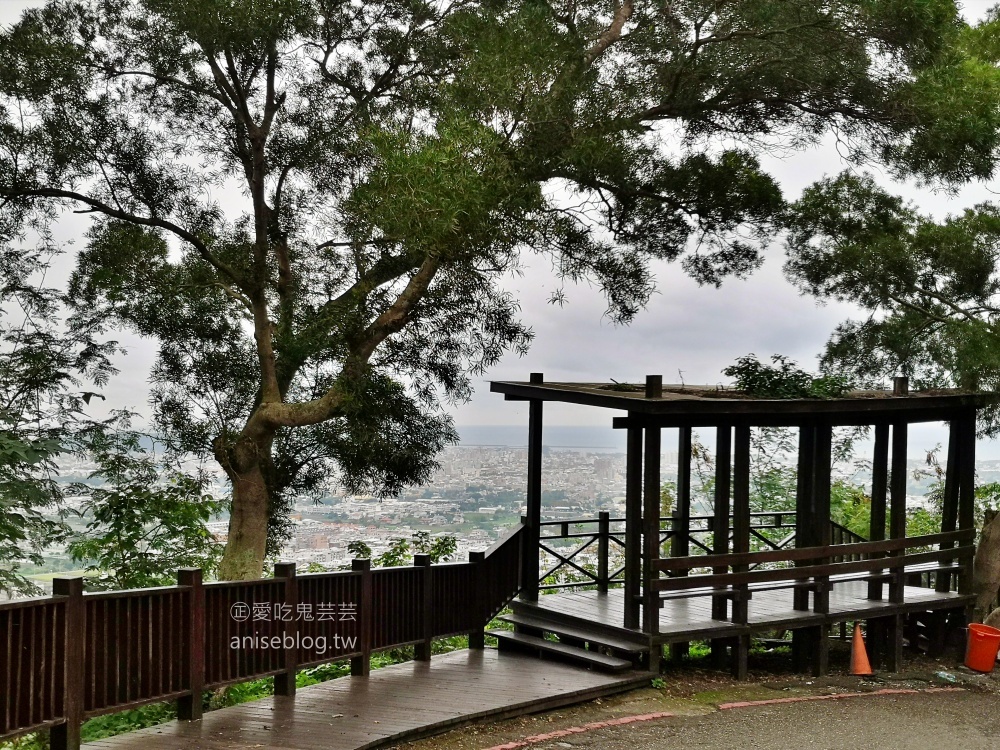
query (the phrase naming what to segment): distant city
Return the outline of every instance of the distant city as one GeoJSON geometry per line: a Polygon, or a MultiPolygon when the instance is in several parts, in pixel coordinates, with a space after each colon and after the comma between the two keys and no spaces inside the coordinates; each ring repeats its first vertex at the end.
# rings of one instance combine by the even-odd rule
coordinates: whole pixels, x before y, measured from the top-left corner
{"type": "MultiPolygon", "coordinates": [[[[513,427],[470,427],[461,429],[462,444],[447,448],[438,456],[440,467],[425,485],[408,489],[394,499],[349,495],[339,490],[317,502],[304,499],[294,504],[292,534],[280,557],[304,567],[333,569],[350,565],[349,543],[363,540],[378,557],[398,538],[411,539],[417,531],[457,537],[457,551],[453,559],[467,559],[469,551],[485,549],[524,513],[527,456],[525,428],[513,427]]],[[[606,428],[546,427],[543,466],[543,514],[552,520],[596,517],[600,510],[607,510],[615,517],[624,517],[624,484],[625,468],[624,435],[606,428]]],[[[84,481],[95,467],[79,461],[66,461],[60,468],[60,482],[84,481]]],[[[922,461],[910,459],[909,503],[920,504],[929,480],[918,481],[911,477],[922,461]]],[[[977,461],[979,482],[1000,481],[1000,460],[977,461]]],[[[667,483],[676,480],[677,452],[665,451],[662,456],[662,480],[667,483]]],[[[46,556],[52,570],[67,571],[71,566],[63,551],[51,548],[46,556]]],[[[220,518],[208,524],[219,541],[225,541],[229,520],[220,518]]],[[[214,492],[223,497],[228,488],[220,475],[214,492]]],[[[854,475],[854,480],[863,484],[867,479],[863,471],[854,475]]],[[[70,498],[69,505],[79,508],[83,498],[70,498]]],[[[44,587],[49,577],[42,572],[37,579],[44,587]]]]}

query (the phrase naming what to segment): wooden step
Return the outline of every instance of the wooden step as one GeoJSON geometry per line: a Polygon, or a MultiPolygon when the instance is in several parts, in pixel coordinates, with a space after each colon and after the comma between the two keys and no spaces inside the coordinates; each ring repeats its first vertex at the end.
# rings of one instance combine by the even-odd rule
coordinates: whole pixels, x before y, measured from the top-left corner
{"type": "Polygon", "coordinates": [[[632,654],[638,654],[648,652],[648,646],[605,634],[594,632],[585,628],[558,623],[538,617],[516,613],[498,616],[497,619],[517,625],[571,638],[596,644],[632,654]]]}
{"type": "Polygon", "coordinates": [[[603,671],[614,672],[624,672],[633,668],[632,662],[622,659],[552,641],[539,637],[503,630],[491,630],[486,633],[497,638],[500,648],[511,647],[517,650],[532,650],[555,655],[562,658],[584,664],[603,671]]]}
{"type": "Polygon", "coordinates": [[[628,629],[564,613],[547,607],[543,608],[534,603],[515,599],[509,605],[514,614],[540,618],[555,625],[565,625],[569,627],[585,628],[596,635],[604,635],[635,643],[639,645],[646,645],[649,640],[648,636],[638,629],[628,629]]]}

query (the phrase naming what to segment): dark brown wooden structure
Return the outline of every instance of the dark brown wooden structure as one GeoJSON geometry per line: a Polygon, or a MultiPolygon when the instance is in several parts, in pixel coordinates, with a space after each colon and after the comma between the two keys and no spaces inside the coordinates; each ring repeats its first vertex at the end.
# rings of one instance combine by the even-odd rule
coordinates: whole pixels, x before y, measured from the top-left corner
{"type": "Polygon", "coordinates": [[[625,661],[640,659],[656,671],[664,644],[680,656],[691,639],[711,639],[714,659],[721,665],[728,658],[735,676],[745,677],[750,636],[780,627],[793,630],[793,651],[798,668],[825,673],[831,625],[866,620],[870,646],[891,671],[898,666],[907,626],[941,647],[948,627],[963,622],[973,601],[971,564],[975,534],[973,490],[977,409],[995,401],[996,395],[940,391],[909,394],[905,378],[897,378],[893,391],[856,392],[831,400],[784,400],[749,398],[717,388],[663,385],[661,376],[649,376],[643,385],[547,383],[536,373],[529,382],[493,382],[492,391],[529,403],[528,480],[520,598],[512,604],[516,634],[499,638],[512,648],[548,650],[546,635],[559,637],[561,654],[587,661],[587,652],[625,661]],[[542,521],[542,413],[547,400],[623,411],[612,426],[628,431],[624,519],[599,518],[552,522],[542,521]],[[906,456],[908,424],[941,421],[950,425],[941,533],[906,539],[906,456]],[[871,528],[866,540],[830,522],[832,434],[836,426],[873,426],[874,432],[871,528]],[[751,429],[765,426],[789,427],[798,430],[796,512],[752,513],[750,507],[751,429]],[[691,515],[691,440],[695,427],[715,430],[716,452],[713,514],[707,517],[691,515]],[[678,430],[677,505],[670,518],[660,518],[661,435],[665,427],[678,430]],[[579,579],[557,594],[538,597],[547,575],[559,568],[574,568],[579,579]],[[596,574],[580,565],[575,554],[594,543],[599,550],[596,574]],[[624,547],[622,570],[609,571],[608,545],[624,547]],[[762,528],[792,531],[781,544],[762,536],[762,528]],[[539,548],[557,561],[545,574],[539,572],[539,548]],[[575,552],[554,547],[553,539],[580,539],[575,552]],[[751,539],[766,541],[763,550],[751,551],[751,539]],[[711,547],[699,540],[698,532],[711,532],[711,547]]]}
{"type": "MultiPolygon", "coordinates": [[[[828,632],[837,623],[867,620],[869,639],[891,670],[898,664],[906,623],[919,623],[939,645],[948,624],[962,623],[972,603],[973,499],[976,409],[994,401],[994,395],[944,392],[907,395],[903,381],[894,393],[866,393],[829,401],[779,401],[736,398],[709,390],[664,387],[657,376],[635,390],[589,384],[546,383],[537,374],[527,383],[493,383],[493,390],[529,402],[527,516],[487,551],[470,553],[470,561],[433,565],[421,555],[412,566],[372,569],[368,560],[355,560],[351,571],[298,575],[293,564],[276,565],[273,578],[241,582],[203,582],[200,570],[179,570],[177,586],[84,594],[81,579],[55,579],[53,596],[0,603],[0,740],[49,729],[53,750],[80,747],[80,724],[87,718],[155,702],[177,700],[181,722],[201,718],[202,691],[272,675],[279,698],[294,697],[296,669],[339,660],[350,661],[352,676],[367,678],[371,652],[412,644],[418,662],[429,662],[433,638],[468,633],[472,650],[483,649],[485,626],[509,603],[515,630],[496,633],[501,646],[545,653],[628,676],[595,684],[595,689],[617,689],[634,681],[634,665],[656,670],[664,645],[679,655],[691,639],[709,639],[720,665],[728,658],[737,677],[745,674],[750,637],[775,626],[793,630],[796,663],[819,674],[826,671],[828,632]],[[554,400],[621,410],[613,425],[627,431],[626,517],[542,521],[543,402],[554,400]],[[925,420],[951,424],[941,533],[905,538],[906,426],[925,420]],[[830,521],[831,434],[836,425],[874,425],[872,525],[866,540],[830,521]],[[750,513],[750,429],[764,425],[786,425],[799,430],[797,510],[750,513]],[[713,514],[691,513],[691,440],[694,427],[716,429],[717,461],[713,514]],[[660,518],[661,433],[664,428],[678,429],[677,507],[671,518],[660,518]],[[581,565],[575,555],[591,545],[599,551],[595,569],[581,565]],[[549,582],[557,568],[574,569],[579,580],[567,584],[549,582]],[[624,550],[623,565],[612,565],[612,549],[624,550]],[[557,562],[542,571],[540,550],[557,562]],[[765,542],[764,549],[751,552],[751,539],[765,542]],[[310,617],[301,616],[300,604],[312,606],[310,617]],[[578,543],[574,552],[558,544],[578,543]],[[784,534],[777,543],[766,533],[784,534]]],[[[507,703],[484,701],[482,709],[502,713],[507,703]]],[[[179,730],[179,737],[205,739],[195,730],[179,730]]],[[[546,702],[534,694],[526,705],[542,707],[546,702]]]]}
{"type": "Polygon", "coordinates": [[[485,552],[470,553],[470,561],[430,565],[426,556],[418,555],[413,566],[372,569],[368,560],[356,560],[350,571],[297,575],[294,564],[277,564],[273,577],[254,581],[203,583],[200,570],[179,570],[177,586],[84,594],[81,578],[55,579],[53,596],[0,603],[0,741],[34,731],[49,730],[53,750],[80,747],[80,726],[85,719],[156,702],[177,701],[180,719],[201,719],[203,691],[273,675],[276,695],[294,696],[296,669],[337,661],[350,661],[352,675],[368,676],[370,653],[412,644],[418,661],[429,661],[431,639],[469,633],[471,648],[482,648],[484,627],[518,592],[523,527],[517,525],[485,552]],[[308,603],[308,618],[297,605],[308,603]]]}
{"type": "Polygon", "coordinates": [[[371,750],[442,732],[474,721],[497,720],[599,698],[650,683],[648,675],[640,671],[618,674],[585,672],[571,666],[540,661],[528,656],[517,658],[488,649],[450,652],[428,661],[397,664],[373,671],[369,677],[337,679],[300,689],[295,697],[275,696],[206,713],[202,722],[175,721],[85,744],[83,750],[231,750],[258,747],[279,750],[371,750]]]}

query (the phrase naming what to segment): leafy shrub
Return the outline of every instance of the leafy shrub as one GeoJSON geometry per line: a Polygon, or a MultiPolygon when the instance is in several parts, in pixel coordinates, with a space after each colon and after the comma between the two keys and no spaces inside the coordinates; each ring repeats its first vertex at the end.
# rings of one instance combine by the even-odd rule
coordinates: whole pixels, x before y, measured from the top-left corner
{"type": "Polygon", "coordinates": [[[844,395],[852,387],[846,378],[836,375],[814,377],[809,373],[798,368],[795,363],[782,355],[772,355],[772,366],[759,361],[754,354],[748,354],[736,360],[735,364],[729,366],[722,371],[724,375],[734,378],[736,388],[752,396],[779,399],[812,398],[836,398],[844,395]]]}

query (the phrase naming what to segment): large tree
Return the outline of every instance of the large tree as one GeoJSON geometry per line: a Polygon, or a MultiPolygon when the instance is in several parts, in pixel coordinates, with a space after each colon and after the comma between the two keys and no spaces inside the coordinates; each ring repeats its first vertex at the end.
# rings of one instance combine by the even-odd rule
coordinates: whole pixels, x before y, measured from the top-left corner
{"type": "Polygon", "coordinates": [[[54,1],[0,36],[0,221],[56,219],[64,209],[88,212],[92,221],[72,282],[80,325],[128,326],[159,341],[159,358],[152,374],[157,421],[181,447],[212,452],[232,483],[230,535],[220,575],[233,578],[259,576],[267,546],[269,516],[276,521],[290,492],[306,491],[333,469],[348,487],[386,493],[427,475],[437,449],[454,435],[440,403],[468,394],[469,378],[509,350],[525,351],[531,335],[501,284],[528,251],[546,254],[562,278],[596,280],[606,292],[611,318],[627,322],[653,291],[650,262],[682,258],[688,272],[706,284],[754,270],[784,208],[781,193],[754,153],[808,145],[834,130],[854,158],[913,159],[959,175],[984,174],[997,143],[994,108],[972,96],[945,102],[938,94],[970,76],[969,55],[952,45],[963,27],[950,0],[591,2],[245,0],[54,1]]]}
{"type": "MultiPolygon", "coordinates": [[[[815,182],[786,212],[788,259],[785,272],[802,290],[821,299],[845,300],[862,308],[864,315],[839,325],[826,347],[824,366],[875,384],[898,372],[911,376],[918,387],[953,386],[969,389],[1000,390],[1000,207],[986,202],[938,219],[902,199],[869,174],[847,172],[815,182]]],[[[962,28],[952,45],[952,56],[967,55],[962,65],[967,74],[954,79],[951,69],[925,80],[924,97],[946,107],[974,97],[997,112],[1000,106],[1000,9],[993,9],[978,26],[962,28]]],[[[982,165],[971,173],[924,161],[915,148],[896,163],[899,175],[955,180],[992,175],[997,154],[984,149],[982,165]]],[[[968,119],[961,133],[984,143],[993,139],[988,120],[968,119]]],[[[985,409],[983,427],[994,434],[1000,427],[1000,413],[985,409]]],[[[937,128],[941,144],[950,140],[944,120],[937,128]]]]}

